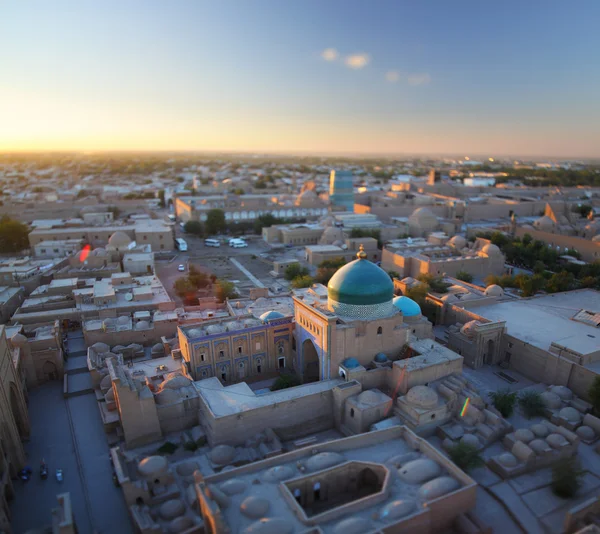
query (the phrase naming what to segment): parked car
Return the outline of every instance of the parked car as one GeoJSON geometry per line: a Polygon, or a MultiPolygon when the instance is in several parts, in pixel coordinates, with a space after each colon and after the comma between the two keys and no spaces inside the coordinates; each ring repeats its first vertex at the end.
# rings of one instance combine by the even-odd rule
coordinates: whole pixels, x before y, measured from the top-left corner
{"type": "Polygon", "coordinates": [[[48,467],[44,460],[42,460],[40,467],[40,477],[43,479],[47,479],[48,477],[48,467]]]}
{"type": "Polygon", "coordinates": [[[62,482],[63,480],[63,470],[61,469],[56,469],[56,478],[58,482],[62,482]]]}
{"type": "Polygon", "coordinates": [[[183,264],[179,264],[178,269],[179,272],[184,272],[185,270],[185,266],[183,264]]]}
{"type": "Polygon", "coordinates": [[[22,481],[26,482],[30,479],[32,472],[31,468],[27,466],[18,472],[18,476],[22,481]]]}

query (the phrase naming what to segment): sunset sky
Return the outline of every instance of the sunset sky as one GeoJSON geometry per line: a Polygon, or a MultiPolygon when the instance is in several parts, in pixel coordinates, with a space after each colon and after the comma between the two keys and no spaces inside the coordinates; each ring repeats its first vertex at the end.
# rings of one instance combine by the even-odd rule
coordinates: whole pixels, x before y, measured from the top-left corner
{"type": "Polygon", "coordinates": [[[600,0],[590,0],[418,1],[164,0],[0,0],[0,150],[205,150],[337,153],[435,153],[537,155],[560,157],[600,157],[600,0]]]}

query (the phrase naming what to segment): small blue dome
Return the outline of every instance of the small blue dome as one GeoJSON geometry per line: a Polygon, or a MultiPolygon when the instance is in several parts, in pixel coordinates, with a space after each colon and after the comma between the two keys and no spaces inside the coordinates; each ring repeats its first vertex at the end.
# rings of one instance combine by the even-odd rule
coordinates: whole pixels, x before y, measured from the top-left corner
{"type": "Polygon", "coordinates": [[[393,298],[393,304],[401,311],[404,316],[409,317],[417,316],[422,314],[420,306],[413,300],[405,296],[401,296],[393,298]]]}
{"type": "Polygon", "coordinates": [[[375,356],[374,361],[378,363],[383,363],[388,361],[387,355],[383,353],[379,353],[375,356]]]}
{"type": "Polygon", "coordinates": [[[264,313],[260,316],[260,320],[266,323],[272,320],[280,319],[285,317],[284,315],[279,312],[272,310],[264,313]]]}
{"type": "Polygon", "coordinates": [[[356,358],[351,357],[344,360],[342,363],[347,369],[351,369],[356,368],[360,366],[360,364],[356,358]]]}

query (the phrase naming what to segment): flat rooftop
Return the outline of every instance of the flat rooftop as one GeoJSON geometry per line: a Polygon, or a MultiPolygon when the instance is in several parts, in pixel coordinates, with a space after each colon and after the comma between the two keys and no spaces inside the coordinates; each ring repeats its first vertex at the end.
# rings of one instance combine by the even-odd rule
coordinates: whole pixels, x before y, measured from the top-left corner
{"type": "MultiPolygon", "coordinates": [[[[230,497],[230,505],[221,508],[223,519],[233,532],[244,532],[255,520],[240,512],[240,505],[249,495],[267,500],[269,504],[268,518],[282,519],[292,527],[291,532],[312,532],[310,526],[301,522],[281,493],[280,485],[328,469],[318,464],[338,466],[350,462],[362,462],[384,466],[391,471],[397,470],[388,462],[408,452],[429,459],[439,465],[439,476],[450,476],[459,482],[457,491],[475,487],[475,482],[457,468],[439,452],[405,427],[396,427],[321,443],[317,446],[319,454],[313,455],[314,446],[310,446],[265,460],[205,477],[205,483],[219,486],[227,480],[240,481],[245,490],[230,497]]],[[[401,501],[415,502],[414,510],[406,514],[406,518],[425,509],[417,494],[420,485],[405,482],[398,476],[391,476],[388,487],[389,493],[385,498],[361,507],[357,506],[348,511],[340,518],[320,521],[316,524],[324,534],[340,533],[338,526],[343,518],[351,518],[357,521],[366,520],[369,527],[363,533],[392,531],[392,525],[404,518],[389,515],[390,503],[401,501]]]]}
{"type": "Polygon", "coordinates": [[[573,316],[582,309],[592,312],[600,313],[600,292],[590,289],[584,289],[569,292],[552,294],[533,298],[499,302],[475,307],[472,311],[492,321],[506,321],[507,330],[509,334],[544,350],[549,350],[551,343],[554,342],[578,353],[585,354],[597,351],[600,346],[600,329],[587,324],[572,320],[573,316]]]}
{"type": "Polygon", "coordinates": [[[287,317],[294,315],[294,304],[292,296],[279,296],[275,297],[260,297],[257,299],[237,299],[230,302],[230,308],[235,316],[248,315],[252,315],[256,318],[260,318],[261,315],[269,311],[276,311],[287,317]]]}
{"type": "Polygon", "coordinates": [[[244,381],[239,383],[224,387],[216,377],[194,382],[195,387],[204,401],[209,407],[215,417],[223,417],[237,414],[247,411],[302,397],[310,394],[328,391],[346,381],[338,379],[315,382],[281,390],[257,396],[244,381]]]}

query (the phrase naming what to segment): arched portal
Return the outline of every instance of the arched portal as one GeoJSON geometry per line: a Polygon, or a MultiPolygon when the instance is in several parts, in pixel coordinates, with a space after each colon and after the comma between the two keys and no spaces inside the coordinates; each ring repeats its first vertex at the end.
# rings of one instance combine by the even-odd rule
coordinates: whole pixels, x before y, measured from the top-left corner
{"type": "Polygon", "coordinates": [[[306,339],[303,343],[302,347],[303,363],[304,364],[303,373],[304,382],[312,382],[320,380],[319,365],[319,357],[314,343],[310,339],[306,339]]]}
{"type": "Polygon", "coordinates": [[[58,375],[56,366],[53,362],[49,361],[45,361],[43,365],[42,370],[46,380],[56,380],[58,379],[58,375]]]}
{"type": "Polygon", "coordinates": [[[490,340],[487,341],[486,346],[486,353],[484,362],[487,364],[493,364],[494,356],[494,350],[495,346],[494,341],[490,339],[490,340]]]}

